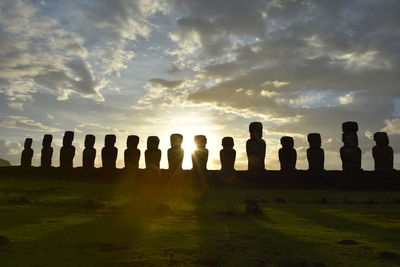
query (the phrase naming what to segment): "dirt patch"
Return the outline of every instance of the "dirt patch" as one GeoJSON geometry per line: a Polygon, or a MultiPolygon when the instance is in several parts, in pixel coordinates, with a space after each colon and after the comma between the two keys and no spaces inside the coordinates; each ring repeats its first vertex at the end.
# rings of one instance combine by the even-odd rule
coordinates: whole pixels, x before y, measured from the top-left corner
{"type": "Polygon", "coordinates": [[[290,262],[285,262],[278,266],[287,267],[325,267],[327,266],[323,263],[317,262],[311,262],[302,261],[296,262],[288,261],[290,262]]]}
{"type": "Polygon", "coordinates": [[[235,212],[231,211],[216,211],[214,214],[218,216],[225,217],[236,217],[241,216],[235,212]]]}
{"type": "Polygon", "coordinates": [[[379,254],[380,258],[388,260],[397,261],[395,262],[400,262],[400,254],[398,254],[394,252],[386,251],[382,251],[384,252],[379,252],[379,254]]]}
{"type": "Polygon", "coordinates": [[[258,215],[263,215],[263,211],[259,204],[257,200],[251,199],[245,199],[244,203],[245,205],[245,210],[247,214],[258,215]]]}
{"type": "Polygon", "coordinates": [[[0,247],[6,246],[7,245],[11,243],[9,239],[7,237],[0,235],[0,247]]]}
{"type": "Polygon", "coordinates": [[[198,258],[193,261],[194,266],[195,265],[206,266],[219,266],[218,261],[214,259],[206,258],[198,258]]]}
{"type": "Polygon", "coordinates": [[[345,245],[356,245],[360,244],[359,242],[352,240],[342,240],[338,242],[338,244],[345,245]]]}
{"type": "Polygon", "coordinates": [[[30,195],[51,194],[60,192],[63,188],[59,187],[47,187],[43,188],[33,189],[25,190],[25,194],[30,195]]]}
{"type": "Polygon", "coordinates": [[[28,199],[24,197],[20,197],[16,198],[12,198],[7,200],[7,204],[12,205],[24,205],[31,204],[31,201],[28,199]]]}
{"type": "Polygon", "coordinates": [[[167,204],[160,204],[155,207],[155,211],[166,212],[170,210],[170,206],[167,204]]]}
{"type": "Polygon", "coordinates": [[[80,247],[80,248],[89,249],[93,249],[99,252],[109,252],[122,251],[130,249],[131,247],[126,244],[120,244],[101,242],[94,242],[80,247]]]}
{"type": "Polygon", "coordinates": [[[276,197],[275,200],[276,203],[286,203],[286,200],[280,197],[276,197]]]}
{"type": "Polygon", "coordinates": [[[93,199],[90,199],[84,204],[85,208],[90,209],[96,209],[103,208],[106,206],[103,203],[94,201],[93,199]]]}

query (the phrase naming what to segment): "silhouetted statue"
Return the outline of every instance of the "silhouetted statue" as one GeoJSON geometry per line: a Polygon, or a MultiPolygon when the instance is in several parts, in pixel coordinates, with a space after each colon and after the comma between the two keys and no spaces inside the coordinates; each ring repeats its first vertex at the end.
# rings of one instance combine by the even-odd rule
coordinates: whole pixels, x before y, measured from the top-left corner
{"type": "Polygon", "coordinates": [[[248,160],[248,170],[265,170],[265,165],[264,160],[265,162],[266,145],[265,141],[262,139],[263,129],[262,123],[258,122],[253,122],[249,124],[250,139],[246,143],[246,149],[248,160]]]}
{"type": "Polygon", "coordinates": [[[160,140],[157,136],[149,136],[147,140],[147,149],[145,152],[145,157],[146,169],[159,169],[160,167],[161,154],[161,150],[159,149],[158,148],[160,140]]]}
{"type": "Polygon", "coordinates": [[[42,144],[41,157],[41,167],[51,167],[52,163],[53,149],[51,146],[52,140],[53,139],[52,135],[48,134],[45,134],[43,138],[42,144]]]}
{"type": "Polygon", "coordinates": [[[372,150],[373,158],[374,158],[375,168],[376,171],[389,171],[394,169],[393,166],[393,151],[392,147],[389,146],[389,140],[388,136],[386,132],[376,132],[374,135],[374,140],[376,143],[372,150]]]}
{"type": "Polygon", "coordinates": [[[116,168],[116,161],[118,153],[118,149],[115,146],[116,140],[116,136],[112,134],[109,134],[105,136],[105,145],[102,149],[101,153],[102,159],[102,164],[103,168],[106,168],[111,169],[116,168]]]}
{"type": "Polygon", "coordinates": [[[22,152],[21,159],[21,166],[24,167],[31,167],[32,163],[32,159],[34,151],[33,150],[31,147],[32,145],[32,138],[26,138],[24,144],[24,148],[22,152]]]}
{"type": "Polygon", "coordinates": [[[280,140],[282,147],[279,151],[279,159],[282,171],[288,171],[295,170],[296,163],[297,157],[297,153],[295,149],[294,148],[294,142],[293,138],[288,136],[283,136],[280,140]]]}
{"type": "Polygon", "coordinates": [[[207,171],[208,151],[206,148],[207,140],[207,138],[203,135],[197,135],[194,137],[194,141],[196,145],[196,149],[192,154],[192,158],[193,170],[196,176],[201,175],[199,176],[206,177],[207,171]]]}
{"type": "Polygon", "coordinates": [[[181,147],[183,140],[183,136],[180,134],[171,134],[170,139],[171,147],[168,151],[168,156],[169,170],[175,171],[182,170],[182,164],[184,156],[184,151],[181,147]]]}
{"type": "Polygon", "coordinates": [[[83,151],[83,158],[82,156],[83,166],[85,168],[94,168],[95,159],[96,155],[96,149],[94,148],[95,140],[95,136],[90,134],[89,134],[85,136],[84,147],[85,145],[85,147],[83,151]]]}
{"type": "Polygon", "coordinates": [[[342,126],[343,133],[342,136],[342,140],[344,144],[340,150],[340,155],[342,162],[342,167],[344,171],[361,171],[361,150],[358,146],[358,138],[357,134],[358,128],[358,123],[349,121],[343,123],[342,126]]]}
{"type": "Polygon", "coordinates": [[[139,143],[139,137],[135,135],[129,135],[127,139],[127,148],[124,153],[124,158],[125,168],[136,170],[139,168],[140,150],[137,148],[139,143]]]}
{"type": "Polygon", "coordinates": [[[310,146],[307,150],[307,158],[309,165],[309,170],[312,171],[320,171],[324,170],[324,151],[321,147],[321,137],[319,133],[309,133],[307,137],[310,146]]]}
{"type": "Polygon", "coordinates": [[[220,152],[220,156],[221,168],[222,171],[233,171],[236,157],[236,151],[233,149],[234,145],[234,141],[232,137],[224,137],[222,140],[222,144],[223,148],[220,152]]]}
{"type": "Polygon", "coordinates": [[[75,155],[75,148],[72,144],[74,137],[74,132],[72,131],[66,131],[64,134],[63,141],[63,145],[60,150],[60,167],[67,168],[72,168],[73,166],[73,159],[75,155]]]}

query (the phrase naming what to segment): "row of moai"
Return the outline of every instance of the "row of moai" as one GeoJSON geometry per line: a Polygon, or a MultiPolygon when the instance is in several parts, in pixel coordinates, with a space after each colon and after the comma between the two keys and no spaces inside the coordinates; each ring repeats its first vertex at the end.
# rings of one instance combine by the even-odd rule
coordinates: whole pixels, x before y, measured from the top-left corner
{"type": "MultiPolygon", "coordinates": [[[[343,146],[340,150],[340,155],[342,162],[343,171],[361,171],[361,150],[358,146],[358,124],[354,122],[344,122],[342,126],[342,138],[343,146]]],[[[263,127],[261,122],[252,122],[249,126],[250,138],[246,143],[246,149],[248,160],[248,170],[253,171],[265,170],[266,142],[262,139],[263,133],[263,127]]],[[[372,151],[375,164],[375,170],[382,171],[393,170],[393,150],[389,145],[388,135],[384,132],[376,132],[374,136],[375,145],[372,151]]],[[[319,133],[310,133],[307,137],[310,146],[307,150],[307,158],[310,171],[324,171],[324,151],[321,147],[321,137],[319,133]]],[[[294,139],[289,136],[283,136],[280,141],[282,146],[278,152],[281,170],[286,171],[296,170],[297,153],[294,147],[294,139]]],[[[180,134],[171,134],[170,139],[171,147],[168,151],[168,159],[169,169],[174,171],[182,170],[184,151],[181,147],[184,137],[180,134]]],[[[199,172],[207,171],[208,152],[206,148],[207,140],[204,135],[197,135],[194,139],[197,148],[192,154],[193,170],[199,172]]],[[[116,168],[118,150],[115,146],[116,140],[116,135],[106,135],[104,145],[101,152],[102,166],[109,169],[116,168]]],[[[127,147],[124,153],[125,169],[138,169],[141,152],[138,148],[139,137],[131,134],[127,139],[127,147]]],[[[223,137],[222,142],[223,148],[220,152],[221,171],[234,171],[236,152],[234,148],[234,141],[232,137],[223,137]]],[[[147,140],[147,149],[145,153],[145,159],[146,169],[160,169],[161,151],[158,147],[160,141],[157,136],[150,136],[147,140]]],[[[63,145],[60,150],[60,168],[72,168],[75,154],[75,147],[73,146],[74,132],[66,131],[63,138],[63,145]]],[[[82,161],[83,168],[93,169],[96,156],[95,141],[95,135],[86,135],[84,145],[82,161]]],[[[53,150],[51,146],[52,140],[52,135],[46,134],[43,139],[41,154],[41,167],[50,167],[52,163],[53,150]]],[[[26,167],[31,166],[33,154],[31,138],[26,138],[21,158],[21,166],[26,167]]]]}

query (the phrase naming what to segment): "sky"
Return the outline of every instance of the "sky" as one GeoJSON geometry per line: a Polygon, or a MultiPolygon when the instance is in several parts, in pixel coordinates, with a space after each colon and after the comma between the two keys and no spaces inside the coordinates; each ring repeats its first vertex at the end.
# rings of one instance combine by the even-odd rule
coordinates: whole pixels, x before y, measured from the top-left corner
{"type": "Polygon", "coordinates": [[[140,136],[139,148],[142,152],[140,166],[144,168],[144,154],[147,136],[159,135],[162,154],[161,168],[167,168],[166,152],[170,145],[168,136],[173,133],[184,134],[185,168],[191,168],[190,154],[194,147],[193,136],[201,133],[207,136],[209,153],[208,169],[220,169],[219,154],[222,136],[234,137],[237,154],[236,169],[247,169],[245,142],[249,138],[248,123],[259,120],[264,126],[264,138],[267,144],[266,169],[279,169],[278,154],[280,136],[293,135],[298,156],[297,168],[306,170],[307,133],[320,132],[326,159],[326,169],[341,169],[339,150],[341,146],[341,123],[345,121],[358,121],[360,129],[358,133],[364,169],[373,169],[371,150],[374,145],[373,132],[386,131],[395,152],[395,167],[400,168],[400,18],[400,1],[394,0],[200,0],[94,0],[46,1],[0,0],[0,157],[18,166],[25,137],[33,137],[34,165],[39,165],[41,141],[44,134],[53,134],[53,165],[58,166],[59,151],[64,131],[71,130],[75,132],[74,146],[77,150],[73,165],[81,166],[84,135],[96,134],[97,166],[101,166],[100,154],[105,134],[116,134],[119,152],[117,166],[123,167],[123,152],[126,147],[126,136],[134,134],[140,136]]]}

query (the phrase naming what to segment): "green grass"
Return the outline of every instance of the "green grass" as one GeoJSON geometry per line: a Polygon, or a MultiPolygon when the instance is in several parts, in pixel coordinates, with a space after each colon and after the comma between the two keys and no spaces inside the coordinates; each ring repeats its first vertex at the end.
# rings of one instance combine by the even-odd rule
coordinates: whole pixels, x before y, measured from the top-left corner
{"type": "Polygon", "coordinates": [[[0,182],[0,235],[7,237],[12,243],[0,247],[0,266],[198,266],[396,266],[400,264],[399,258],[383,258],[380,253],[389,252],[400,254],[400,192],[307,191],[303,190],[258,190],[226,188],[207,188],[199,192],[187,185],[163,187],[144,185],[139,186],[129,183],[114,184],[7,178],[1,177],[0,182]],[[263,216],[246,215],[243,202],[247,197],[258,200],[264,212],[263,216]],[[358,243],[348,245],[338,244],[343,240],[352,240],[358,243]],[[168,204],[169,210],[156,209],[159,204],[168,204]]]}

